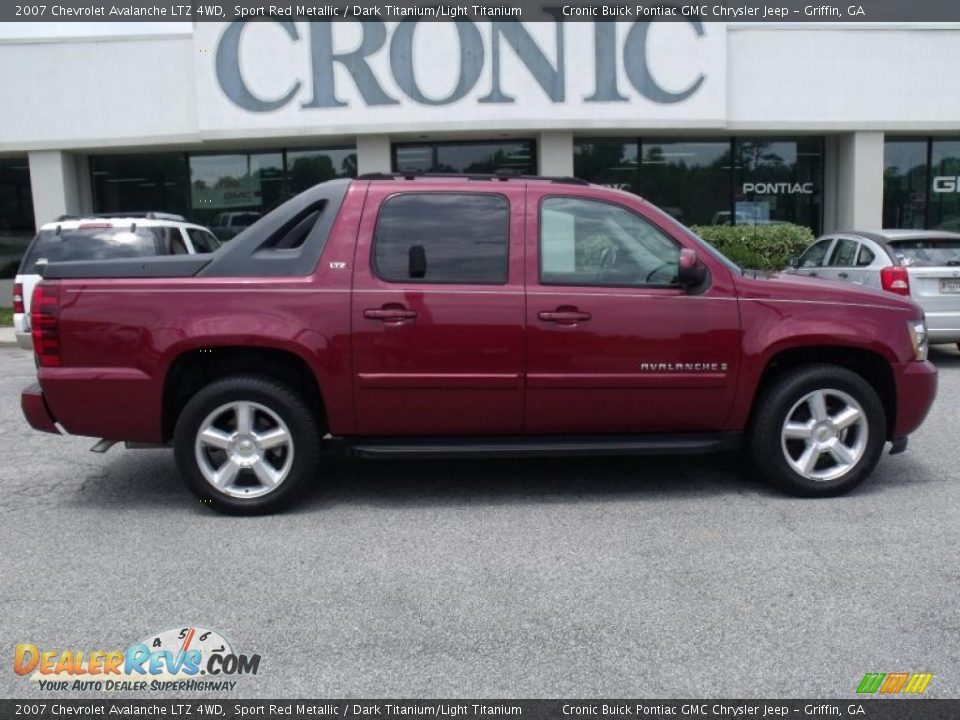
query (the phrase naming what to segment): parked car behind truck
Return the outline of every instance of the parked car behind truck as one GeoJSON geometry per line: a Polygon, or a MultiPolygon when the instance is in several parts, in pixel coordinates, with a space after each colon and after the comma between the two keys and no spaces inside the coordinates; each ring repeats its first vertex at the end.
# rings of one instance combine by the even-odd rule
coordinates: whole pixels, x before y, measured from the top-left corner
{"type": "Polygon", "coordinates": [[[214,235],[204,227],[186,222],[182,216],[151,212],[118,216],[99,216],[63,218],[44,225],[29,245],[21,261],[14,283],[14,327],[18,345],[26,350],[32,347],[30,320],[31,297],[35,286],[41,278],[42,269],[47,263],[68,260],[102,260],[116,258],[144,258],[159,255],[175,255],[213,252],[221,245],[214,235]]]}
{"type": "Polygon", "coordinates": [[[868,477],[888,441],[897,452],[923,420],[935,396],[936,370],[928,361],[923,313],[911,299],[879,291],[797,277],[745,273],[660,210],[634,195],[567,179],[490,176],[374,176],[319,184],[264,217],[211,256],[48,264],[34,297],[34,339],[40,378],[21,398],[32,427],[120,441],[173,445],[180,472],[191,490],[223,511],[245,513],[271,511],[290,501],[322,468],[321,451],[340,451],[367,458],[700,453],[743,447],[762,476],[795,494],[822,496],[845,492],[868,477]]]}
{"type": "Polygon", "coordinates": [[[884,230],[871,232],[846,232],[833,234],[817,239],[787,271],[795,274],[854,282],[912,298],[925,312],[930,343],[956,343],[960,349],[960,234],[938,231],[914,230],[884,230]]]}

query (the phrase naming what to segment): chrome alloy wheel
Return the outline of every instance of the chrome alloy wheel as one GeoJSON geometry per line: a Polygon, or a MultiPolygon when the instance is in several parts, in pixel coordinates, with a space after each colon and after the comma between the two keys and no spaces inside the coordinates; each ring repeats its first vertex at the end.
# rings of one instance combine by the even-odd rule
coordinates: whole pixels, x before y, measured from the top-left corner
{"type": "Polygon", "coordinates": [[[293,437],[288,427],[276,413],[261,404],[247,401],[235,401],[220,406],[208,415],[199,426],[195,442],[195,455],[201,473],[214,489],[234,498],[254,498],[268,494],[276,489],[289,475],[294,455],[293,437]]]}
{"type": "Polygon", "coordinates": [[[860,404],[849,394],[839,390],[822,389],[811,392],[795,403],[786,416],[781,431],[781,446],[785,458],[792,469],[805,478],[821,482],[834,480],[844,475],[858,463],[865,453],[868,441],[868,427],[866,415],[860,404]]]}

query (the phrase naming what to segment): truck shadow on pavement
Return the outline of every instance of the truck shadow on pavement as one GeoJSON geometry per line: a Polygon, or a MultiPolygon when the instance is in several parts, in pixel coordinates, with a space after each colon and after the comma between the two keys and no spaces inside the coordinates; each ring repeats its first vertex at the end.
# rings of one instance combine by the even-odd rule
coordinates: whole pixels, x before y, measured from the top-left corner
{"type": "MultiPolygon", "coordinates": [[[[313,513],[356,505],[401,508],[443,507],[465,505],[554,504],[621,501],[670,502],[685,498],[752,498],[761,502],[772,501],[819,502],[790,498],[753,475],[736,453],[691,457],[614,457],[553,459],[368,461],[329,457],[322,465],[323,471],[286,513],[313,513]]],[[[87,477],[78,490],[80,504],[105,509],[157,509],[190,508],[205,514],[214,512],[194,498],[180,481],[171,451],[123,451],[100,473],[87,477]]],[[[910,453],[897,457],[884,456],[871,477],[849,497],[882,493],[894,485],[925,483],[938,480],[923,466],[910,461],[910,453]]]]}

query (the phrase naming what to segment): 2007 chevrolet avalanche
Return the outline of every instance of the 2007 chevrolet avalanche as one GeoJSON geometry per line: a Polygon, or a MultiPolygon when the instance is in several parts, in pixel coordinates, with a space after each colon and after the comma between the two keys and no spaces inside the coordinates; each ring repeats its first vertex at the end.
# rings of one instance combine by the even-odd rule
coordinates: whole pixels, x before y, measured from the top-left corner
{"type": "Polygon", "coordinates": [[[319,472],[323,450],[336,449],[363,457],[588,454],[698,453],[744,446],[759,473],[794,494],[822,496],[846,492],[870,474],[888,441],[899,452],[924,418],[936,393],[936,370],[928,361],[923,313],[911,300],[881,291],[785,275],[744,272],[658,209],[636,196],[566,178],[377,175],[319,184],[258,221],[213,255],[50,264],[32,299],[32,331],[40,381],[22,394],[23,411],[33,428],[142,444],[171,444],[189,489],[223,511],[245,513],[276,510],[319,472]]]}

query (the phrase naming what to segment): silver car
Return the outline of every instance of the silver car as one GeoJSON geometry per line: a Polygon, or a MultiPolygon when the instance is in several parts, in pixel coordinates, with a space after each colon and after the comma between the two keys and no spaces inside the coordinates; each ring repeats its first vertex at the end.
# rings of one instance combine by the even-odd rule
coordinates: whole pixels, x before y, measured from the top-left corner
{"type": "Polygon", "coordinates": [[[925,311],[931,343],[957,343],[960,349],[960,234],[940,231],[914,230],[882,230],[865,232],[841,232],[818,238],[786,271],[790,273],[853,282],[912,297],[925,311]]]}

